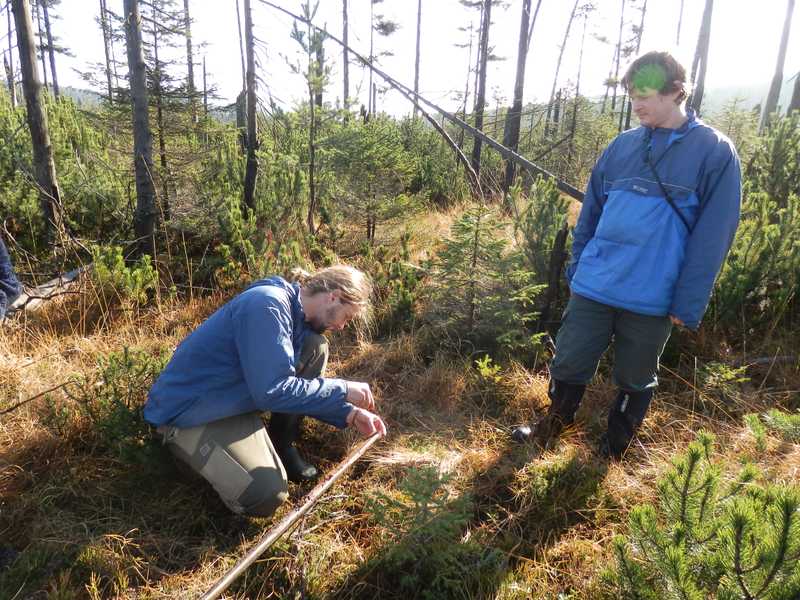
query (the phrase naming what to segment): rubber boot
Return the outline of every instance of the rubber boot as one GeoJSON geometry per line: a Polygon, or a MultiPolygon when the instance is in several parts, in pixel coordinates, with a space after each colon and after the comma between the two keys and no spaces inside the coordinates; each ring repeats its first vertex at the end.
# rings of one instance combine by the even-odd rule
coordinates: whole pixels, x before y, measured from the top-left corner
{"type": "Polygon", "coordinates": [[[525,425],[516,427],[512,430],[512,437],[515,441],[522,442],[534,441],[542,447],[546,447],[550,441],[559,436],[564,428],[572,424],[586,387],[585,385],[570,384],[553,379],[550,383],[548,393],[551,403],[547,414],[536,424],[532,426],[525,425]]]}
{"type": "Polygon", "coordinates": [[[317,470],[314,466],[303,459],[294,443],[299,440],[301,432],[302,415],[282,413],[272,413],[268,428],[268,434],[278,455],[282,462],[289,480],[298,483],[302,483],[314,480],[318,474],[317,470]]]}
{"type": "Polygon", "coordinates": [[[601,437],[599,451],[602,456],[617,460],[621,458],[633,440],[637,431],[644,419],[654,394],[654,388],[639,392],[628,392],[620,389],[608,418],[608,431],[601,437]]]}

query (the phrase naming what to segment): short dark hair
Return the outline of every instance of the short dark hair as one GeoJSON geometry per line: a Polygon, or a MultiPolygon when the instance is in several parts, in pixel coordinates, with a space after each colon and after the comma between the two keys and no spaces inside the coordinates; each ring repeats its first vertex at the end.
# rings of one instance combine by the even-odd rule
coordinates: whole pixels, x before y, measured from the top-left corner
{"type": "Polygon", "coordinates": [[[624,88],[629,92],[634,88],[648,87],[656,90],[661,94],[669,94],[680,91],[677,102],[681,103],[687,96],[686,85],[686,70],[669,52],[652,51],[640,56],[630,65],[621,81],[624,88]]]}

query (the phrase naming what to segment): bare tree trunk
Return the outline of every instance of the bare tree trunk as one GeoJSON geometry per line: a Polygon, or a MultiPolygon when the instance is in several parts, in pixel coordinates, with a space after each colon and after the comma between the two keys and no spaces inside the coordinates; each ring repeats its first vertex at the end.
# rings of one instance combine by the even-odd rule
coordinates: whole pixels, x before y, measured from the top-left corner
{"type": "Polygon", "coordinates": [[[8,57],[8,61],[5,65],[8,80],[11,103],[12,108],[16,108],[16,88],[14,80],[14,69],[12,43],[11,7],[10,4],[6,6],[7,16],[8,57]]]}
{"type": "Polygon", "coordinates": [[[15,21],[23,90],[26,103],[26,115],[31,136],[36,183],[39,189],[39,200],[50,240],[61,241],[65,233],[60,196],[49,134],[47,114],[44,109],[42,99],[42,85],[39,79],[36,67],[36,55],[29,0],[11,0],[15,21]]]}
{"type": "MultiPolygon", "coordinates": [[[[415,62],[414,87],[414,91],[415,99],[419,91],[420,54],[421,24],[422,0],[418,0],[417,21],[416,41],[415,62]]],[[[417,117],[417,108],[415,104],[412,116],[417,117]]]]}
{"type": "Polygon", "coordinates": [[[613,115],[614,109],[615,111],[619,76],[622,48],[622,39],[624,24],[624,12],[626,0],[621,0],[621,7],[619,27],[618,40],[616,55],[614,78],[614,82],[611,103],[611,111],[613,115]]]}
{"type": "Polygon", "coordinates": [[[676,46],[680,46],[680,40],[682,21],[683,14],[684,8],[684,0],[680,0],[679,16],[678,21],[676,39],[676,46]]]}
{"type": "Polygon", "coordinates": [[[706,0],[695,55],[692,66],[691,81],[693,91],[687,103],[699,116],[703,97],[705,76],[706,75],[710,37],[711,20],[713,9],[713,0],[706,0]]]}
{"type": "MultiPolygon", "coordinates": [[[[470,34],[468,56],[468,65],[462,109],[462,117],[466,122],[467,118],[466,109],[467,111],[469,92],[470,76],[472,68],[473,31],[472,24],[470,24],[470,34]]],[[[465,132],[463,128],[459,128],[459,134],[458,149],[460,150],[463,148],[465,132]]]]}
{"type": "Polygon", "coordinates": [[[787,115],[789,115],[796,110],[800,110],[800,71],[795,77],[793,92],[791,98],[790,103],[787,109],[787,115]]]}
{"type": "Polygon", "coordinates": [[[245,43],[247,62],[247,70],[246,74],[247,88],[247,157],[244,187],[244,204],[252,210],[256,209],[255,204],[254,194],[258,168],[256,153],[258,147],[256,113],[256,104],[257,100],[256,85],[253,26],[250,0],[244,0],[245,24],[245,43]]]}
{"type": "Polygon", "coordinates": [[[187,60],[187,71],[188,75],[187,84],[188,99],[190,106],[191,117],[193,125],[196,125],[198,121],[194,72],[193,54],[191,28],[191,21],[189,7],[189,0],[184,0],[184,26],[186,42],[187,60]]]}
{"type": "Polygon", "coordinates": [[[348,0],[342,0],[343,28],[343,40],[344,44],[343,51],[343,106],[345,111],[349,110],[349,62],[348,39],[348,32],[349,28],[348,19],[348,0]]]}
{"type": "Polygon", "coordinates": [[[584,14],[584,20],[579,57],[578,68],[576,79],[575,92],[575,96],[573,100],[573,106],[570,132],[570,136],[567,154],[567,165],[570,165],[574,151],[574,140],[577,127],[577,117],[580,95],[580,87],[584,49],[588,17],[588,12],[584,14]]]}
{"type": "Polygon", "coordinates": [[[52,75],[53,91],[55,98],[58,99],[60,94],[55,63],[55,51],[54,47],[47,3],[45,0],[42,3],[46,35],[48,43],[48,50],[51,74],[52,75]]]}
{"type": "Polygon", "coordinates": [[[134,218],[134,228],[138,246],[138,254],[154,256],[155,250],[154,236],[156,212],[155,190],[153,181],[152,142],[149,120],[148,95],[146,76],[146,66],[143,53],[141,27],[141,19],[138,0],[123,0],[130,89],[131,93],[134,145],[134,157],[137,203],[134,218]]]}
{"type": "Polygon", "coordinates": [[[35,9],[36,15],[37,29],[39,41],[40,58],[43,71],[43,80],[45,89],[49,88],[45,55],[45,47],[43,37],[43,29],[39,5],[40,0],[33,0],[33,4],[35,9]]]}
{"type": "MultiPolygon", "coordinates": [[[[489,31],[491,22],[491,14],[492,0],[484,0],[483,18],[481,29],[480,47],[479,51],[481,55],[480,68],[478,75],[478,88],[475,105],[475,128],[479,130],[483,130],[483,122],[485,98],[487,72],[489,31]]],[[[471,159],[473,168],[478,175],[480,175],[481,146],[482,142],[480,138],[475,137],[471,159]]]]}
{"type": "MultiPolygon", "coordinates": [[[[531,0],[523,0],[520,24],[520,30],[518,46],[518,54],[512,107],[507,113],[504,130],[503,144],[516,152],[518,148],[523,101],[524,81],[529,43],[529,28],[531,0]]],[[[515,162],[507,159],[503,191],[507,192],[513,184],[515,176],[515,162]]],[[[538,0],[535,14],[533,18],[534,23],[542,0],[538,0]]]]}
{"type": "Polygon", "coordinates": [[[105,69],[106,73],[108,93],[108,99],[109,103],[113,103],[112,71],[110,61],[110,34],[107,11],[106,4],[106,0],[100,0],[100,20],[104,43],[104,48],[106,67],[105,69]]]}
{"type": "Polygon", "coordinates": [[[244,92],[247,88],[246,68],[245,59],[243,31],[241,21],[239,5],[239,0],[236,0],[237,26],[237,31],[239,39],[241,65],[242,79],[242,89],[244,92]]]}
{"type": "MultiPolygon", "coordinates": [[[[317,202],[315,161],[316,106],[321,106],[321,95],[315,87],[314,83],[321,67],[320,63],[314,64],[312,57],[315,51],[314,43],[317,38],[313,29],[308,25],[307,83],[308,89],[310,122],[309,123],[309,164],[308,168],[309,188],[309,199],[307,217],[307,225],[309,233],[313,235],[315,231],[315,214],[317,202]],[[319,98],[319,104],[316,103],[319,98]]],[[[322,46],[322,40],[319,38],[319,44],[316,48],[317,56],[319,61],[319,50],[322,46]]]]}
{"type": "Polygon", "coordinates": [[[316,48],[316,76],[321,84],[315,90],[313,101],[315,105],[320,108],[323,106],[323,87],[321,83],[324,75],[324,67],[325,61],[324,46],[323,44],[324,38],[321,37],[316,48]]]}
{"type": "MultiPolygon", "coordinates": [[[[638,57],[640,51],[647,7],[647,0],[644,0],[641,10],[641,19],[639,29],[637,35],[637,40],[635,52],[637,57],[638,57]]],[[[632,110],[632,104],[630,98],[628,98],[627,102],[625,124],[625,130],[630,129],[630,125],[632,110]]]]}
{"type": "Polygon", "coordinates": [[[774,73],[772,81],[763,107],[759,124],[759,133],[763,132],[770,122],[773,113],[777,110],[777,106],[783,79],[783,71],[787,49],[795,1],[796,0],[788,0],[785,20],[774,73]]]}
{"type": "Polygon", "coordinates": [[[4,64],[4,68],[6,76],[12,110],[16,108],[16,98],[13,71],[9,63],[6,53],[4,52],[3,58],[4,64]]]}
{"type": "MultiPolygon", "coordinates": [[[[370,65],[374,64],[374,29],[375,25],[374,20],[374,4],[373,0],[370,0],[370,50],[369,59],[370,65]]],[[[368,115],[372,115],[374,113],[373,100],[374,96],[373,75],[373,70],[369,69],[368,105],[368,115]]]]}
{"type": "Polygon", "coordinates": [[[170,218],[169,180],[170,179],[166,148],[163,110],[162,81],[163,75],[159,58],[158,25],[154,18],[153,27],[153,55],[155,66],[153,74],[156,111],[156,121],[159,151],[159,156],[161,171],[161,186],[162,190],[161,199],[161,206],[162,218],[167,222],[170,218]]]}
{"type": "Polygon", "coordinates": [[[565,48],[568,41],[569,34],[578,6],[580,0],[575,0],[565,32],[562,44],[560,48],[550,97],[545,120],[544,135],[546,138],[550,132],[550,121],[556,94],[557,82],[565,48]]]}
{"type": "Polygon", "coordinates": [[[204,54],[203,59],[203,98],[204,118],[208,118],[208,94],[207,81],[206,62],[206,58],[204,54]]]}

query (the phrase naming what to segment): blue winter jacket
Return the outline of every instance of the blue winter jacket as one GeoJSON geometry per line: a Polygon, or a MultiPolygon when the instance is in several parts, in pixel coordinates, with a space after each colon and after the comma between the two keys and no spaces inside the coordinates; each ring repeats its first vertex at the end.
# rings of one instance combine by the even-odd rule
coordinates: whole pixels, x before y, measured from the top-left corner
{"type": "Polygon", "coordinates": [[[332,378],[303,379],[295,376],[295,367],[306,335],[310,332],[301,303],[299,287],[277,277],[257,282],[219,309],[179,345],[169,363],[151,389],[144,410],[145,419],[156,426],[169,425],[184,428],[196,426],[234,415],[257,411],[274,411],[309,415],[343,429],[352,405],[345,401],[347,388],[344,380],[332,378]]]}
{"type": "Polygon", "coordinates": [[[707,307],[714,281],[732,242],[739,221],[741,194],[741,177],[739,159],[732,144],[726,137],[699,121],[690,110],[687,122],[677,130],[641,127],[622,133],[606,149],[593,170],[573,237],[572,260],[566,274],[574,293],[605,304],[642,314],[656,316],[675,315],[689,328],[697,328],[707,307]],[[668,202],[646,160],[648,153],[658,175],[685,220],[685,224],[668,202]]]}
{"type": "Polygon", "coordinates": [[[10,257],[6,247],[2,239],[0,239],[0,318],[4,317],[8,308],[22,292],[22,287],[14,272],[10,257]]]}

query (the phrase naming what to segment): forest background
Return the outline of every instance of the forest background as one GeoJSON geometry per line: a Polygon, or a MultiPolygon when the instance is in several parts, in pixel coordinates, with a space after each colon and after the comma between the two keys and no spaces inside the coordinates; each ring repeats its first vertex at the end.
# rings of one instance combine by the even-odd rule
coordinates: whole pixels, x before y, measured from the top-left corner
{"type": "MultiPolygon", "coordinates": [[[[332,373],[372,383],[393,435],[232,590],[235,597],[528,598],[794,598],[800,589],[798,354],[798,274],[800,270],[800,83],[792,34],[795,1],[768,3],[775,39],[758,39],[758,20],[729,13],[731,3],[468,1],[449,4],[457,35],[441,36],[463,72],[454,88],[426,95],[425,64],[456,64],[421,32],[435,30],[442,3],[382,1],[279,5],[321,25],[335,4],[338,28],[325,33],[258,0],[213,5],[220,15],[214,35],[234,40],[234,55],[211,71],[193,17],[195,2],[167,0],[81,3],[82,27],[59,27],[76,13],[74,2],[11,0],[5,8],[4,64],[7,84],[0,94],[0,208],[5,238],[22,280],[30,286],[79,267],[80,278],[40,308],[21,311],[0,328],[0,598],[196,597],[271,523],[230,516],[209,488],[176,468],[140,417],[145,394],[177,343],[217,307],[259,276],[347,261],[371,273],[377,288],[371,326],[333,339],[332,373]],[[508,443],[509,425],[530,419],[546,405],[546,364],[567,292],[561,276],[580,195],[598,154],[617,133],[636,124],[619,78],[652,31],[677,41],[692,82],[690,105],[734,142],[743,161],[743,221],[699,333],[676,331],[666,350],[659,398],[637,444],[620,464],[601,462],[593,451],[613,392],[605,360],[572,432],[548,452],[508,443]],[[704,92],[707,80],[733,63],[743,82],[774,76],[756,105],[737,95],[712,106],[704,92]],[[398,109],[396,84],[364,64],[390,73],[395,60],[415,67],[402,94],[444,103],[449,115],[425,105],[398,109]],[[92,90],[64,90],[66,55],[92,38],[100,51],[80,58],[81,78],[92,90]],[[751,70],[716,53],[729,40],[771,56],[751,70]],[[454,122],[453,115],[536,164],[527,169],[454,122]],[[399,27],[400,6],[413,6],[416,22],[399,27]],[[360,24],[349,40],[348,9],[360,24]],[[554,59],[545,78],[538,56],[554,59]]],[[[341,458],[355,438],[313,424],[306,452],[326,469],[341,458]]]]}

